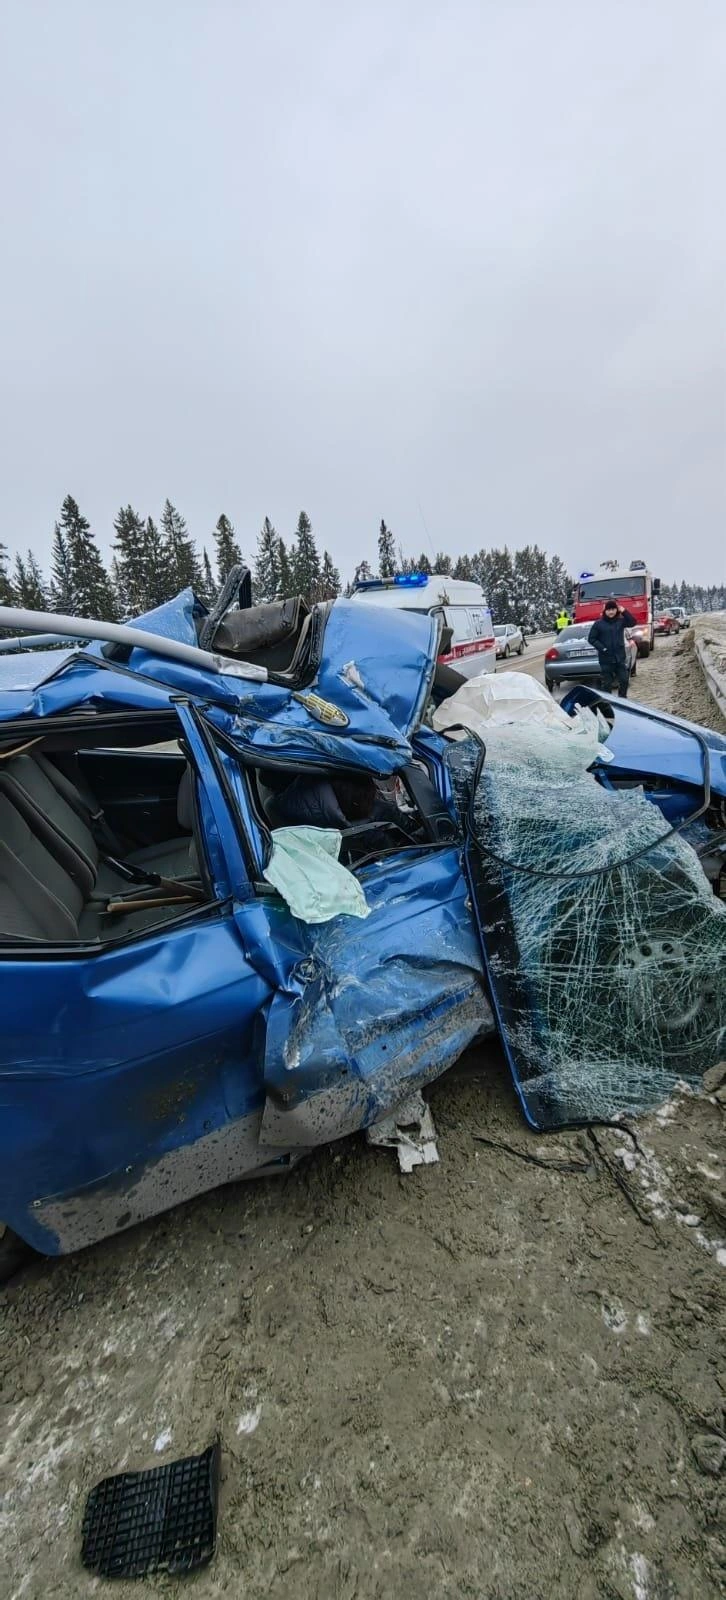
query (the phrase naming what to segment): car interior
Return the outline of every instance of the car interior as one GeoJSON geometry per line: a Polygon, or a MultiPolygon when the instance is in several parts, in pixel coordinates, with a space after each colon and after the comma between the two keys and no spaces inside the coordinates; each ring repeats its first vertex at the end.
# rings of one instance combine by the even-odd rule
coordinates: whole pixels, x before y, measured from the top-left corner
{"type": "Polygon", "coordinates": [[[176,743],[154,748],[154,728],[146,736],[121,724],[111,730],[94,729],[95,740],[85,718],[84,734],[52,731],[15,737],[15,743],[0,751],[0,936],[3,940],[100,943],[131,936],[212,902],[213,896],[199,834],[194,774],[184,751],[176,743]],[[109,749],[95,739],[132,739],[135,745],[109,749]]]}
{"type": "MultiPolygon", "coordinates": [[[[0,939],[5,943],[106,945],[204,910],[215,902],[200,832],[195,774],[174,714],[159,717],[77,714],[41,725],[25,723],[7,730],[0,754],[0,939]]],[[[251,810],[268,857],[276,827],[295,825],[335,828],[342,832],[341,862],[355,869],[388,854],[449,842],[457,831],[423,762],[413,762],[403,773],[388,781],[338,769],[309,773],[272,767],[244,767],[251,810]]],[[[225,756],[241,765],[238,748],[228,743],[225,756]]],[[[263,894],[275,893],[262,879],[255,887],[263,894]]],[[[225,743],[215,734],[214,741],[221,753],[225,743]]],[[[247,850],[254,878],[253,852],[247,850]]]]}
{"type": "Polygon", "coordinates": [[[338,770],[313,774],[248,767],[246,775],[252,811],[267,849],[273,846],[275,829],[287,826],[303,826],[338,829],[342,836],[340,861],[351,869],[359,869],[371,861],[409,849],[419,849],[452,841],[457,830],[424,765],[415,761],[393,779],[383,780],[359,773],[342,773],[338,770]]]}

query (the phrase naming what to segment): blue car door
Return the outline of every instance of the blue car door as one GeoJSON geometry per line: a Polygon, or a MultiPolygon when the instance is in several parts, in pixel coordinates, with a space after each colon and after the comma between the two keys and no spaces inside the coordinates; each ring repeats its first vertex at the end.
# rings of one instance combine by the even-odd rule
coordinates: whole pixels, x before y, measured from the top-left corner
{"type": "Polygon", "coordinates": [[[258,1042],[266,1095],[260,1135],[266,1147],[298,1152],[379,1120],[409,1092],[441,1074],[479,1033],[494,1026],[484,989],[481,952],[468,904],[459,843],[446,842],[385,855],[362,867],[359,874],[370,913],[364,921],[344,914],[318,926],[304,923],[262,882],[266,847],[251,801],[245,770],[229,749],[220,755],[228,794],[243,828],[249,856],[252,894],[236,901],[235,914],[245,954],[272,988],[258,1042]]]}

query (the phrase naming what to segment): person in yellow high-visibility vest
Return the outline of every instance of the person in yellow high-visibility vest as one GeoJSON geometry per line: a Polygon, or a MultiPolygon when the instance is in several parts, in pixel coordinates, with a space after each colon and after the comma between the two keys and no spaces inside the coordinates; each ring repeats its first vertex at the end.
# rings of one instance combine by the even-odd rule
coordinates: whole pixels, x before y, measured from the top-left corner
{"type": "Polygon", "coordinates": [[[571,618],[565,608],[563,607],[556,619],[556,631],[559,633],[566,627],[570,625],[571,618]]]}

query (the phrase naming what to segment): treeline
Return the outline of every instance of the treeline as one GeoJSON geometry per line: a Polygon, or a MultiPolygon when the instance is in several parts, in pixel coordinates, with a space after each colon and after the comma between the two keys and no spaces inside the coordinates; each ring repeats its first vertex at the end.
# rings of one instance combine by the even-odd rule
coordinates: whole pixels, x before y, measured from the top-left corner
{"type": "MultiPolygon", "coordinates": [[[[496,623],[510,622],[543,625],[554,617],[571,592],[572,580],[559,556],[550,557],[535,544],[514,552],[506,548],[481,549],[473,554],[451,555],[440,550],[430,558],[424,552],[415,560],[404,557],[401,547],[396,550],[395,541],[390,529],[382,521],[378,538],[379,576],[386,576],[417,571],[441,573],[459,580],[475,582],[482,587],[496,623]]],[[[356,579],[372,575],[364,562],[356,571],[356,579]]]]}
{"type": "MultiPolygon", "coordinates": [[[[90,525],[72,496],[66,496],[53,532],[50,569],[46,575],[32,550],[9,557],[5,546],[0,543],[0,604],[106,620],[137,616],[160,605],[188,586],[209,605],[235,565],[243,563],[252,567],[254,600],[258,602],[300,594],[311,603],[334,598],[342,592],[341,576],[328,551],[320,553],[309,516],[301,510],[292,539],[286,543],[267,516],[263,521],[252,560],[246,560],[231,520],[222,512],[210,536],[211,558],[206,545],[200,553],[181,513],[167,498],[157,523],[151,516],[143,517],[130,505],[121,507],[114,521],[111,562],[106,565],[90,525]]],[[[512,553],[508,548],[480,549],[472,554],[422,553],[416,559],[406,556],[384,519],[379,525],[377,572],[364,560],[356,567],[353,581],[416,572],[436,572],[452,578],[480,583],[496,621],[547,626],[571,596],[572,580],[559,556],[550,557],[534,543],[512,553]]],[[[684,583],[663,585],[661,604],[682,604],[688,611],[726,609],[726,586],[701,587],[684,583]]]]}
{"type": "MultiPolygon", "coordinates": [[[[213,562],[205,546],[200,555],[183,516],[167,498],[158,522],[141,516],[131,505],[121,507],[115,519],[110,567],[105,564],[92,529],[72,496],[66,496],[53,532],[50,571],[46,576],[32,550],[16,554],[12,563],[6,547],[0,543],[0,603],[34,610],[107,620],[138,615],[159,606],[188,586],[209,605],[234,566],[245,561],[233,524],[225,513],[221,514],[212,533],[213,562]]],[[[253,565],[255,600],[302,593],[312,602],[334,598],[341,590],[340,575],[327,550],[320,558],[309,517],[301,511],[293,540],[286,546],[267,517],[263,524],[253,565]]]]}
{"type": "Polygon", "coordinates": [[[692,585],[683,581],[669,584],[662,583],[659,600],[662,610],[672,605],[682,606],[688,613],[709,612],[726,610],[726,584],[710,586],[692,585]]]}

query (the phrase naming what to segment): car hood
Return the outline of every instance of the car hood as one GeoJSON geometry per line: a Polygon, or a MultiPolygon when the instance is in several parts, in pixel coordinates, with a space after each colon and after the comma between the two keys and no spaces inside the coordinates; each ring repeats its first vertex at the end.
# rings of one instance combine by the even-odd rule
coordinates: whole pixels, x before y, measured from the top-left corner
{"type": "MultiPolygon", "coordinates": [[[[122,661],[110,659],[99,642],[74,650],[47,651],[0,657],[0,723],[79,710],[162,709],[181,695],[206,706],[208,717],[243,747],[261,758],[277,758],[314,765],[336,764],[393,772],[411,761],[410,741],[423,716],[435,668],[440,623],[428,614],[363,607],[341,600],[317,609],[321,642],[309,675],[296,689],[272,682],[254,682],[229,674],[216,675],[143,649],[132,649],[122,661]]],[[[184,643],[197,645],[196,619],[205,612],[188,589],[163,606],[134,621],[136,628],[184,643]]]]}
{"type": "Polygon", "coordinates": [[[577,705],[588,706],[605,702],[609,706],[608,721],[613,720],[606,744],[612,759],[609,770],[612,775],[663,779],[672,784],[684,784],[701,790],[704,782],[704,745],[708,749],[711,793],[726,797],[726,738],[714,731],[668,714],[582,686],[576,686],[562,700],[562,710],[571,714],[577,705]]]}

